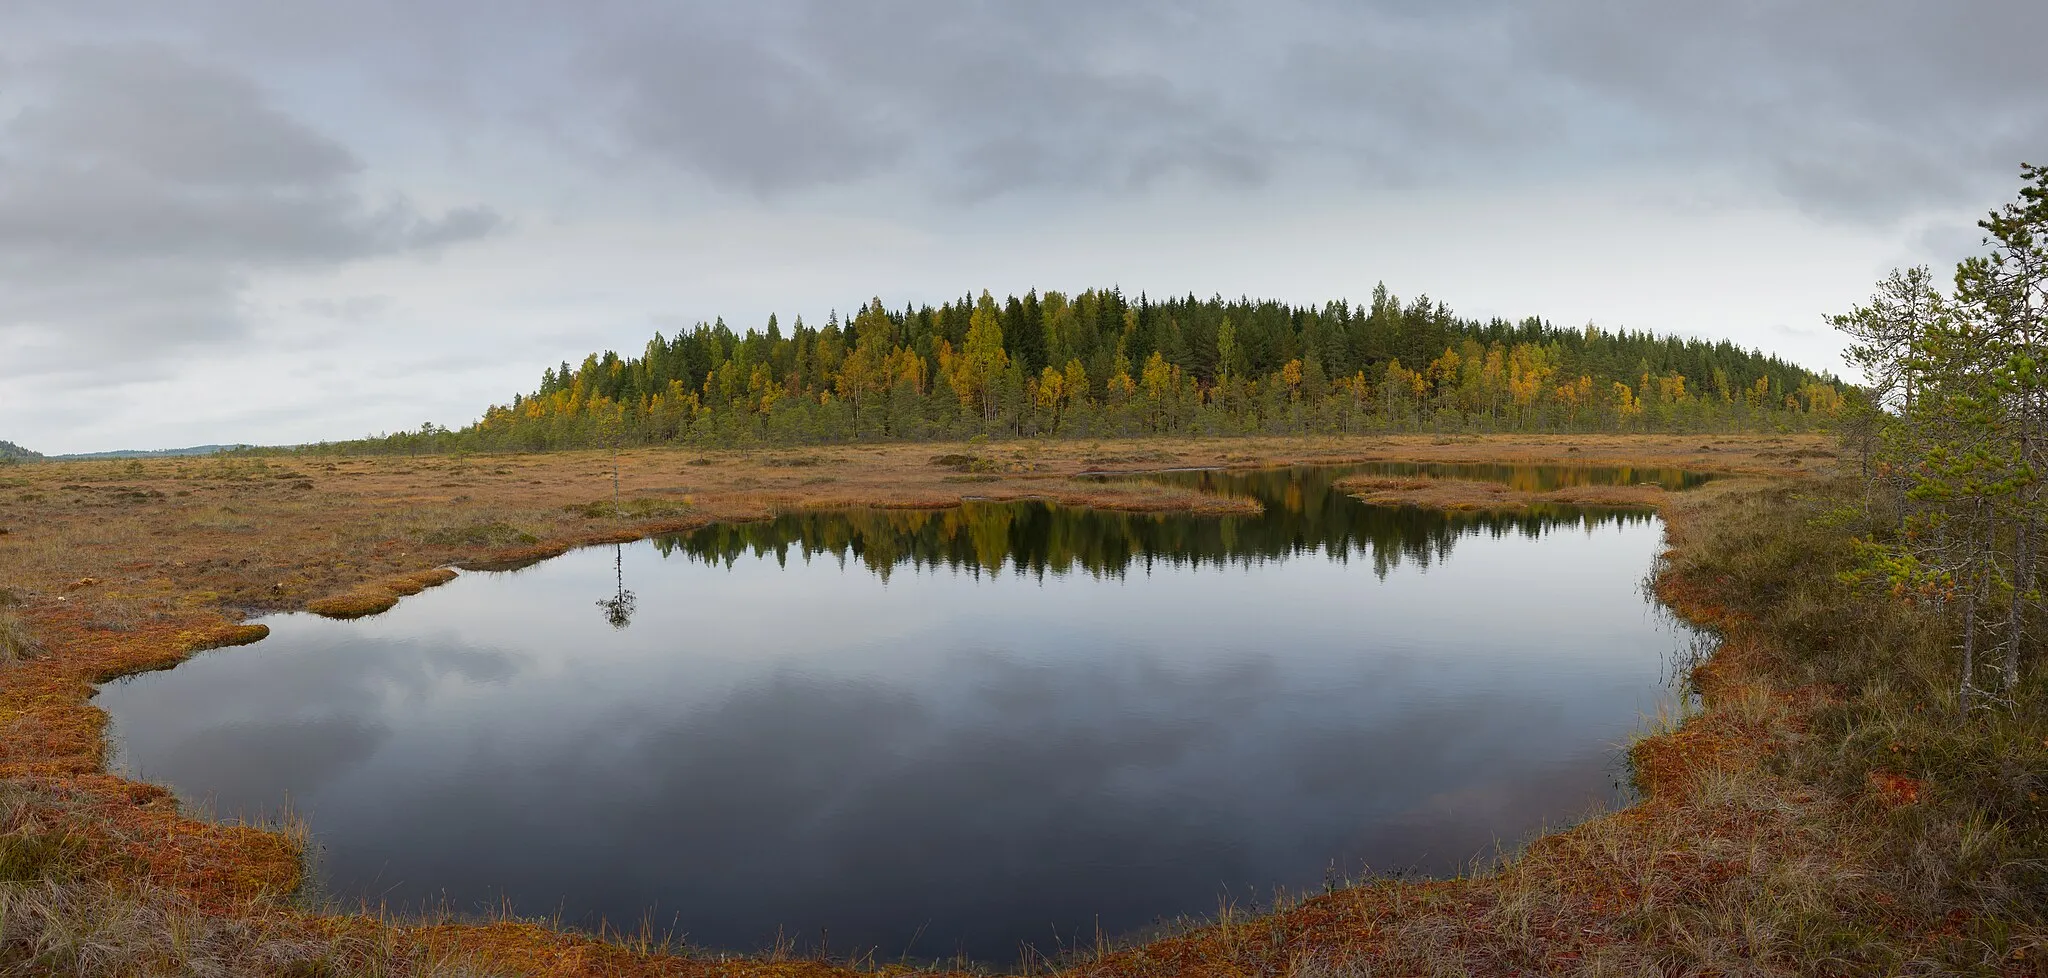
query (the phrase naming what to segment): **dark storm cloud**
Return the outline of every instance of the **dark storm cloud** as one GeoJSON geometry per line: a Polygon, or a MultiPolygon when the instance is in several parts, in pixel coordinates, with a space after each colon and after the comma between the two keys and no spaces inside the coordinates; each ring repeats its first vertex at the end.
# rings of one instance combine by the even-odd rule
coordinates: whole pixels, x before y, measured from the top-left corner
{"type": "Polygon", "coordinates": [[[358,184],[363,165],[346,147],[273,107],[250,78],[159,45],[51,49],[17,62],[10,74],[20,109],[0,122],[0,315],[0,339],[16,343],[0,373],[59,372],[92,353],[93,368],[201,341],[231,339],[251,328],[236,299],[249,273],[281,267],[318,267],[379,255],[446,246],[491,233],[502,220],[488,208],[468,207],[431,217],[398,196],[372,203],[358,184]]]}

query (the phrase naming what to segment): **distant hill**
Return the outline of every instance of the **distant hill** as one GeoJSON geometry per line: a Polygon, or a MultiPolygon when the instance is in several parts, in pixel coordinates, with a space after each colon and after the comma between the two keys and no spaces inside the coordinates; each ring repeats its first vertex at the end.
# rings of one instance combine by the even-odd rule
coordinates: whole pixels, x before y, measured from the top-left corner
{"type": "Polygon", "coordinates": [[[10,441],[0,440],[0,459],[13,459],[32,460],[44,458],[41,454],[24,448],[10,441]]]}
{"type": "Polygon", "coordinates": [[[460,431],[430,428],[335,446],[335,450],[392,452],[561,448],[625,443],[798,444],[860,440],[949,440],[981,435],[1095,437],[1343,432],[1802,430],[1826,423],[1843,403],[1835,378],[1730,342],[1596,327],[1559,327],[1537,316],[1516,320],[1459,318],[1443,303],[1420,296],[1405,303],[1380,286],[1366,303],[1289,304],[1271,300],[1127,296],[1116,288],[995,298],[987,291],[943,304],[889,309],[877,298],[817,329],[798,320],[787,333],[772,316],[763,330],[735,331],[722,320],[650,340],[639,357],[607,352],[543,370],[539,386],[460,431]]]}
{"type": "Polygon", "coordinates": [[[252,447],[244,444],[224,445],[215,444],[183,448],[152,450],[126,450],[50,456],[51,460],[83,460],[134,459],[210,455],[222,452],[252,447]]]}

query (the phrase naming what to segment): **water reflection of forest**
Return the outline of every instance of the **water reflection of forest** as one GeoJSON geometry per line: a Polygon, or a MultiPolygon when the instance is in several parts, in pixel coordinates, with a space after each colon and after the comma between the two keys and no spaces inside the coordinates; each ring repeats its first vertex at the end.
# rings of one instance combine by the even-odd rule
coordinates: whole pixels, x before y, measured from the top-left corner
{"type": "MultiPolygon", "coordinates": [[[[1380,577],[1407,561],[1423,567],[1448,558],[1456,541],[1467,536],[1538,538],[1548,532],[1610,524],[1639,524],[1655,519],[1649,512],[1550,506],[1509,513],[1453,512],[1365,505],[1331,485],[1339,478],[1362,472],[1485,478],[1483,473],[1391,471],[1382,462],[1371,466],[1304,467],[1248,471],[1188,471],[1147,477],[1258,500],[1266,506],[1259,516],[1199,517],[1177,514],[1137,514],[1064,507],[1041,502],[974,502],[943,510],[858,509],[793,513],[750,523],[720,524],[654,541],[663,555],[730,564],[745,555],[771,556],[783,564],[793,552],[805,560],[822,555],[859,561],[884,579],[898,566],[949,568],[977,573],[1066,574],[1078,568],[1096,576],[1119,576],[1161,563],[1177,566],[1248,565],[1318,552],[1338,561],[1369,560],[1380,577]]],[[[1543,466],[1470,466],[1490,470],[1519,489],[1545,490],[1577,485],[1609,485],[1654,482],[1676,488],[1697,483],[1701,477],[1681,471],[1543,466]]]]}

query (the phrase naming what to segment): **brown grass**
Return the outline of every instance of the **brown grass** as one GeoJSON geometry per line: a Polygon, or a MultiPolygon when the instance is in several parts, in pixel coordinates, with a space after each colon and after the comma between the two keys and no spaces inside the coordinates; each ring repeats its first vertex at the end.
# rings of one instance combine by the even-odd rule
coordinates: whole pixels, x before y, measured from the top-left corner
{"type": "Polygon", "coordinates": [[[433,568],[394,576],[374,582],[362,584],[346,592],[314,599],[306,603],[305,610],[330,618],[351,619],[380,613],[395,606],[402,597],[413,595],[453,580],[458,576],[454,570],[446,568],[433,568]]]}
{"type": "MultiPolygon", "coordinates": [[[[19,648],[41,647],[45,654],[0,663],[0,778],[17,799],[0,827],[0,854],[44,852],[41,869],[0,872],[0,973],[33,962],[94,975],[156,970],[235,974],[843,974],[853,969],[774,957],[715,962],[517,921],[412,925],[309,913],[286,899],[299,881],[299,842],[288,832],[192,819],[160,789],[104,774],[104,715],[89,703],[94,683],[175,664],[200,649],[262,637],[240,617],[274,609],[369,615],[454,575],[446,567],[511,567],[587,544],[819,505],[946,506],[965,498],[1050,500],[1069,505],[1216,513],[1246,504],[1143,482],[1076,480],[1081,473],[1189,466],[1399,461],[1620,464],[1778,475],[1826,470],[1833,452],[1816,436],[1415,438],[1200,440],[1058,445],[888,446],[718,453],[642,450],[623,454],[621,507],[610,506],[610,458],[602,453],[441,458],[161,460],[14,466],[0,486],[0,588],[15,598],[19,648]],[[164,933],[209,936],[231,965],[202,967],[164,933]],[[93,920],[140,921],[94,943],[48,936],[93,920]],[[934,465],[935,452],[971,461],[934,465]],[[91,961],[60,949],[92,946],[91,961]]],[[[1251,915],[1229,909],[1208,925],[1133,948],[1094,948],[1058,963],[1076,975],[1653,974],[1793,973],[1819,960],[1853,972],[1882,957],[1855,945],[1889,933],[1869,864],[1839,814],[1861,802],[1790,778],[1775,761],[1828,696],[1822,689],[1783,688],[1772,678],[1773,642],[1713,588],[1671,573],[1659,591],[1688,617],[1723,628],[1729,643],[1697,672],[1707,711],[1632,748],[1645,803],[1545,837],[1473,877],[1424,884],[1375,880],[1251,915]]],[[[1516,505],[1603,500],[1662,507],[1679,553],[1756,491],[1753,480],[1727,480],[1693,492],[1574,490],[1530,500],[1472,483],[1380,481],[1353,489],[1419,505],[1516,505]]]]}
{"type": "Polygon", "coordinates": [[[1592,507],[1656,508],[1664,502],[1667,491],[1655,485],[1597,486],[1577,486],[1541,492],[1518,489],[1498,483],[1445,478],[1417,477],[1352,476],[1337,480],[1334,486],[1371,505],[1403,505],[1454,511],[1519,511],[1545,505],[1592,507]]]}
{"type": "MultiPolygon", "coordinates": [[[[1809,560],[1843,537],[1805,522],[1826,509],[1792,501],[1785,486],[1733,480],[1663,500],[1674,550],[1656,583],[1661,596],[1690,619],[1721,631],[1723,645],[1691,671],[1704,707],[1641,738],[1629,752],[1642,803],[1537,839],[1465,878],[1417,884],[1385,879],[1278,906],[1262,916],[1229,914],[1185,935],[1095,956],[1070,970],[1086,976],[1367,975],[1579,975],[2048,974],[2048,927],[2022,894],[2039,851],[2011,843],[2017,824],[1973,814],[1972,781],[1951,763],[1910,779],[1889,771],[1835,783],[1799,773],[1851,752],[1816,726],[1842,708],[1850,686],[1808,681],[1814,650],[1787,643],[1794,620],[1861,621],[1868,612],[1809,560]],[[1955,807],[1940,815],[1928,808],[1944,780],[1955,807]],[[1834,609],[1808,605],[1809,596],[1839,602],[1834,609]]],[[[1901,734],[1890,752],[1926,750],[1930,736],[1901,734]]],[[[1909,641],[1907,634],[1884,624],[1879,633],[1909,641]]],[[[1881,684],[1897,675],[1869,666],[1881,684]]]]}
{"type": "Polygon", "coordinates": [[[40,643],[21,619],[11,612],[0,609],[0,667],[22,662],[38,657],[43,651],[40,643]]]}

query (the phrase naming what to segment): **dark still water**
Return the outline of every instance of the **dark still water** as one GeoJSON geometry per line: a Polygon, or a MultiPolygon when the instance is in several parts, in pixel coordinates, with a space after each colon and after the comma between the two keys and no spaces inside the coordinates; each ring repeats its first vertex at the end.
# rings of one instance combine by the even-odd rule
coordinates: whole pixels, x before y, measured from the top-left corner
{"type": "Polygon", "coordinates": [[[274,813],[286,803],[311,821],[322,889],[341,900],[465,910],[499,905],[585,924],[671,924],[695,946],[758,951],[780,933],[834,950],[1014,963],[1019,946],[1135,931],[1157,920],[1321,886],[1331,868],[1446,872],[1618,798],[1619,746],[1665,696],[1664,663],[1681,640],[1638,590],[1661,542],[1661,525],[1645,514],[1557,512],[1510,518],[1367,507],[1329,489],[1330,470],[1174,476],[1268,502],[1260,517],[1205,519],[1105,514],[1030,504],[970,504],[955,511],[810,514],[571,554],[512,574],[472,574],[362,622],[272,616],[269,640],[105,687],[122,767],[225,815],[274,813]]]}

